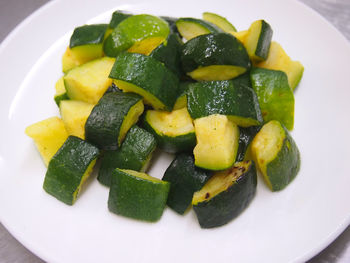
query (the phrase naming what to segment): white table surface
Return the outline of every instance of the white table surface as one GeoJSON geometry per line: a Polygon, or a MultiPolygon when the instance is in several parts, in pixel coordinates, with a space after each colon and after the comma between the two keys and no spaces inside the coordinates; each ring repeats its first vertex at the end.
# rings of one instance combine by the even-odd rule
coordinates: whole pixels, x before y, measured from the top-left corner
{"type": "MultiPolygon", "coordinates": [[[[4,39],[11,30],[25,18],[41,6],[49,1],[47,0],[0,0],[0,43],[4,39]]],[[[299,0],[318,12],[330,22],[350,41],[350,0],[299,0]]],[[[42,263],[43,261],[20,244],[0,223],[0,263],[18,263],[22,262],[31,263],[42,263]]],[[[346,263],[350,262],[350,227],[348,227],[334,242],[307,263],[346,263]]]]}

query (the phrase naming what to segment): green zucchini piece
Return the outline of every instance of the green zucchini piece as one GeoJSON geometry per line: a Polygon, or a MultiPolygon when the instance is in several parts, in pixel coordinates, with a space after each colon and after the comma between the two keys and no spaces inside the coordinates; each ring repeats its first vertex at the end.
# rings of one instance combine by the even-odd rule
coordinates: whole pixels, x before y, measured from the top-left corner
{"type": "Polygon", "coordinates": [[[154,222],[159,220],[165,207],[170,186],[169,183],[142,173],[130,170],[117,169],[113,170],[108,202],[108,207],[111,212],[124,216],[146,221],[154,222]]]}
{"type": "Polygon", "coordinates": [[[113,29],[117,27],[119,24],[121,22],[127,18],[133,15],[124,11],[118,10],[117,10],[113,12],[112,15],[110,22],[109,21],[108,27],[109,29],[113,29]]]}
{"type": "Polygon", "coordinates": [[[133,92],[141,95],[144,99],[145,104],[150,104],[155,110],[166,110],[171,111],[172,109],[178,94],[178,90],[179,80],[176,75],[167,68],[159,61],[151,57],[140,54],[123,52],[118,56],[109,76],[119,88],[125,92],[133,92]]]}
{"type": "Polygon", "coordinates": [[[192,78],[199,81],[208,80],[226,80],[234,78],[246,72],[250,67],[250,61],[247,53],[242,43],[236,39],[233,35],[225,33],[217,33],[215,34],[210,34],[202,35],[192,39],[184,44],[181,55],[181,59],[184,71],[192,78]]]}
{"type": "Polygon", "coordinates": [[[201,228],[211,228],[221,226],[231,221],[243,212],[251,202],[255,195],[257,183],[257,178],[255,164],[251,161],[237,163],[231,168],[225,171],[215,173],[208,181],[201,190],[194,194],[192,204],[201,228]]]}
{"type": "Polygon", "coordinates": [[[55,92],[56,90],[54,97],[55,102],[57,106],[59,106],[61,101],[64,100],[69,100],[69,98],[66,91],[64,83],[64,80],[62,76],[56,83],[55,86],[55,92]]]}
{"type": "Polygon", "coordinates": [[[67,131],[69,135],[73,135],[82,139],[85,139],[85,125],[86,121],[90,114],[94,106],[93,104],[87,103],[82,101],[70,100],[62,100],[59,108],[61,116],[67,131]]]}
{"type": "Polygon", "coordinates": [[[202,15],[203,19],[215,25],[221,29],[225,32],[229,33],[230,32],[235,32],[237,31],[235,27],[225,18],[217,14],[209,12],[204,12],[202,15]]]}
{"type": "Polygon", "coordinates": [[[107,24],[95,24],[91,25],[85,25],[80,27],[76,27],[71,37],[69,46],[64,54],[62,58],[62,68],[63,72],[67,72],[71,69],[75,67],[83,64],[89,61],[99,58],[103,56],[103,42],[107,27],[107,24]]]}
{"type": "Polygon", "coordinates": [[[282,124],[275,120],[272,120],[264,125],[252,141],[251,150],[252,155],[268,187],[273,191],[278,191],[284,189],[296,176],[300,168],[300,154],[296,144],[286,128],[282,124]]]}
{"type": "Polygon", "coordinates": [[[110,187],[112,172],[117,168],[124,169],[128,169],[138,171],[145,172],[151,159],[153,153],[157,145],[154,136],[145,130],[135,125],[129,130],[126,136],[120,148],[120,149],[112,151],[105,151],[101,161],[101,165],[99,171],[97,179],[103,184],[110,187]]]}
{"type": "Polygon", "coordinates": [[[224,115],[216,114],[194,120],[195,132],[197,140],[197,144],[193,151],[195,159],[195,165],[198,167],[210,170],[223,170],[232,166],[235,162],[239,141],[239,131],[238,126],[224,115]]]}
{"type": "Polygon", "coordinates": [[[86,140],[105,150],[113,150],[118,149],[131,126],[136,123],[139,117],[142,113],[144,109],[142,99],[139,95],[131,93],[113,92],[104,95],[93,109],[85,124],[85,132],[86,140]]]}
{"type": "Polygon", "coordinates": [[[68,97],[73,100],[79,100],[94,104],[96,104],[103,95],[108,88],[112,84],[112,80],[108,78],[110,72],[114,63],[115,59],[106,57],[105,57],[88,62],[69,71],[64,77],[64,82],[68,97]]]}
{"type": "Polygon", "coordinates": [[[44,190],[59,200],[69,205],[73,205],[78,195],[82,185],[92,172],[94,165],[99,154],[98,148],[79,138],[74,136],[69,136],[65,142],[55,155],[52,158],[48,167],[43,186],[44,190]]]}
{"type": "Polygon", "coordinates": [[[187,209],[191,204],[194,192],[199,191],[209,179],[212,176],[213,172],[206,170],[198,168],[194,165],[194,159],[193,154],[183,153],[178,155],[177,155],[165,172],[162,180],[170,183],[170,189],[167,201],[167,205],[176,212],[180,214],[184,214],[187,209]]]}
{"type": "Polygon", "coordinates": [[[177,110],[182,108],[187,107],[187,90],[188,90],[191,83],[194,83],[192,82],[180,82],[179,87],[179,94],[174,105],[173,110],[177,110]]]}
{"type": "Polygon", "coordinates": [[[181,66],[181,59],[180,57],[181,53],[182,41],[178,35],[179,34],[173,33],[171,34],[170,34],[166,41],[161,44],[153,50],[149,56],[154,58],[160,61],[174,73],[179,77],[183,74],[181,66]]]}
{"type": "Polygon", "coordinates": [[[284,72],[260,68],[255,68],[250,71],[252,85],[255,91],[259,101],[259,103],[264,121],[267,122],[271,120],[277,120],[281,122],[288,130],[292,130],[294,125],[294,96],[293,92],[289,86],[287,76],[284,72]]]}
{"type": "Polygon", "coordinates": [[[271,26],[267,22],[263,20],[260,20],[253,22],[248,31],[247,36],[245,40],[245,46],[251,60],[256,61],[261,61],[266,59],[268,55],[272,37],[273,33],[271,26]]]}
{"type": "Polygon", "coordinates": [[[170,153],[176,153],[186,151],[192,151],[196,143],[196,138],[193,124],[190,116],[186,108],[182,108],[171,112],[150,110],[147,111],[145,116],[144,123],[144,127],[155,136],[159,147],[163,150],[170,153]]]}
{"type": "Polygon", "coordinates": [[[54,155],[68,138],[68,134],[63,121],[57,117],[53,117],[46,119],[30,125],[25,130],[26,135],[33,139],[36,146],[44,162],[45,166],[49,166],[48,165],[51,159],[54,155]]]}
{"type": "Polygon", "coordinates": [[[155,16],[144,14],[139,15],[134,15],[127,18],[120,22],[117,26],[107,38],[104,43],[104,51],[107,56],[115,57],[123,51],[127,51],[140,53],[148,55],[152,50],[164,41],[165,41],[169,34],[170,30],[167,22],[160,18],[155,16]]]}
{"type": "Polygon", "coordinates": [[[220,81],[200,82],[191,84],[187,92],[187,102],[188,110],[192,118],[195,119],[215,114],[227,115],[230,119],[238,125],[243,127],[247,127],[261,124],[263,121],[257,97],[253,89],[247,87],[242,85],[235,85],[233,81],[227,80],[229,81],[220,81]]]}
{"type": "Polygon", "coordinates": [[[183,37],[187,40],[191,40],[191,39],[201,35],[212,33],[218,33],[223,31],[214,25],[206,21],[199,19],[187,17],[185,18],[180,18],[176,21],[176,25],[178,30],[182,37],[183,37]]]}
{"type": "Polygon", "coordinates": [[[261,128],[261,126],[249,126],[251,127],[243,128],[244,127],[239,127],[240,136],[239,139],[239,144],[237,153],[236,162],[240,162],[247,159],[248,155],[247,153],[249,145],[250,145],[255,136],[259,131],[261,128]]]}
{"type": "Polygon", "coordinates": [[[286,73],[288,77],[288,82],[293,92],[298,85],[303,75],[304,68],[302,64],[298,61],[293,61],[286,53],[280,45],[276,42],[272,41],[270,47],[268,56],[266,60],[261,62],[257,64],[257,67],[270,69],[275,70],[280,70],[286,73]]]}

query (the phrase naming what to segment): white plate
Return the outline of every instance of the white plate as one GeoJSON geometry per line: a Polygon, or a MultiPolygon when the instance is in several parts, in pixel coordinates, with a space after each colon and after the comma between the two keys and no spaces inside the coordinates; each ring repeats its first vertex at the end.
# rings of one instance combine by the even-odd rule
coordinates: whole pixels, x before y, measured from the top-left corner
{"type": "MultiPolygon", "coordinates": [[[[0,182],[0,220],[18,240],[39,256],[50,262],[232,262],[274,262],[303,261],[313,256],[333,240],[350,223],[350,179],[348,165],[350,155],[349,128],[350,96],[349,77],[350,45],[337,31],[318,15],[298,2],[273,0],[264,1],[224,0],[198,2],[181,0],[171,2],[159,0],[148,1],[134,0],[74,1],[64,0],[49,3],[24,21],[3,43],[0,49],[1,94],[0,101],[0,182]],[[145,223],[117,216],[108,212],[107,205],[108,190],[95,180],[91,181],[74,206],[67,206],[45,193],[42,189],[45,168],[31,140],[24,135],[24,130],[27,125],[59,113],[53,99],[55,81],[61,76],[60,60],[73,28],[86,23],[107,22],[112,11],[117,9],[124,9],[137,13],[149,13],[159,15],[200,17],[203,11],[217,12],[229,18],[238,29],[246,29],[254,20],[265,18],[274,28],[274,40],[280,42],[290,56],[301,61],[305,67],[304,77],[296,93],[295,130],[292,134],[301,150],[302,165],[299,175],[286,190],[276,193],[270,192],[260,179],[256,197],[243,214],[227,225],[219,228],[207,230],[200,229],[193,212],[181,217],[167,208],[158,223],[145,223]]],[[[152,168],[151,175],[161,177],[171,158],[164,155],[152,168]]]]}

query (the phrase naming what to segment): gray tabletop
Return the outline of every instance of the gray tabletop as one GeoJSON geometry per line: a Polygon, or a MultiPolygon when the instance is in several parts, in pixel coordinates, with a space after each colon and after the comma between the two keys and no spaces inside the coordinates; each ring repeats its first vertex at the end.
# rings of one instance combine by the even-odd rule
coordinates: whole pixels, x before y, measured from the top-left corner
{"type": "MultiPolygon", "coordinates": [[[[0,0],[0,43],[14,27],[26,17],[49,0],[0,0]]],[[[350,41],[350,0],[299,0],[309,6],[318,12],[330,22],[350,41]]],[[[14,263],[18,262],[35,263],[44,262],[33,254],[17,241],[0,223],[0,262],[5,263],[14,263]]],[[[331,263],[336,262],[341,263],[350,262],[350,227],[348,227],[335,241],[319,254],[309,261],[309,263],[331,263]]]]}

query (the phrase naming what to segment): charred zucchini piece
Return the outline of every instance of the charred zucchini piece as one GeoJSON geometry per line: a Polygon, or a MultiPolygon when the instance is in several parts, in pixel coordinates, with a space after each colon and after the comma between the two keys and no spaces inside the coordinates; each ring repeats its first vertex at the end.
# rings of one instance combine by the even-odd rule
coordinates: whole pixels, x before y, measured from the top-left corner
{"type": "Polygon", "coordinates": [[[102,160],[97,179],[103,184],[110,187],[112,173],[116,168],[125,169],[129,169],[142,172],[145,172],[148,166],[151,159],[153,153],[157,145],[154,136],[145,130],[135,125],[129,130],[126,136],[120,148],[120,149],[112,151],[105,151],[102,160]]]}
{"type": "Polygon", "coordinates": [[[300,154],[296,144],[286,128],[277,121],[273,120],[263,126],[257,134],[252,142],[251,148],[251,152],[254,159],[267,184],[272,191],[278,191],[284,189],[296,176],[300,168],[300,154]]]}
{"type": "Polygon", "coordinates": [[[255,195],[257,183],[257,178],[255,165],[253,161],[235,163],[232,168],[225,171],[215,173],[208,181],[201,190],[194,194],[192,202],[193,208],[197,216],[199,223],[202,228],[211,228],[220,226],[226,224],[239,215],[250,203],[255,195]]]}
{"type": "Polygon", "coordinates": [[[47,172],[45,176],[43,187],[45,191],[59,200],[69,205],[73,205],[78,195],[82,185],[92,172],[94,165],[99,154],[98,148],[79,138],[74,136],[69,136],[65,142],[55,155],[52,158],[49,164],[47,172]]]}
{"type": "Polygon", "coordinates": [[[166,181],[170,183],[170,189],[167,201],[167,205],[176,212],[180,214],[184,214],[187,209],[191,204],[194,192],[199,191],[209,179],[212,176],[213,172],[199,168],[194,165],[194,158],[192,154],[187,153],[183,153],[176,156],[176,157],[167,169],[163,176],[162,180],[166,181]]]}

